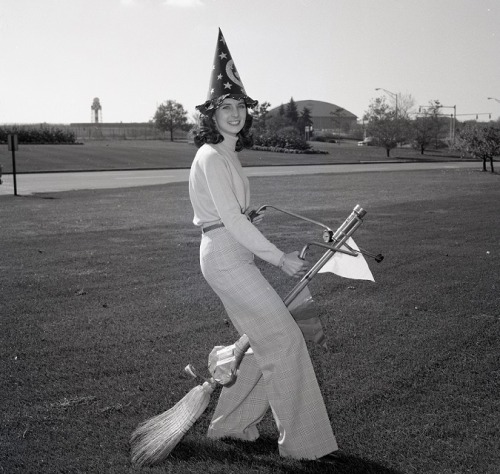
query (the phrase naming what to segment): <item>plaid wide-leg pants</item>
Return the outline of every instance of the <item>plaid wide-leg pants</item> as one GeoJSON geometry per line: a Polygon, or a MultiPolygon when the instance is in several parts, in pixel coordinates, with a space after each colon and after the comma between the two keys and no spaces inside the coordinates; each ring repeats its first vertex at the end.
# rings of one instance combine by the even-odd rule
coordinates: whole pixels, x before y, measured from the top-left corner
{"type": "Polygon", "coordinates": [[[206,280],[222,301],[229,317],[239,333],[248,335],[254,355],[245,355],[242,361],[238,378],[232,386],[223,388],[207,434],[212,438],[232,437],[247,440],[255,440],[259,435],[257,426],[270,406],[280,434],[278,443],[281,456],[299,459],[316,459],[338,449],[305,342],[300,330],[281,299],[254,264],[253,254],[235,240],[226,228],[218,228],[203,235],[200,250],[201,269],[206,280]]]}

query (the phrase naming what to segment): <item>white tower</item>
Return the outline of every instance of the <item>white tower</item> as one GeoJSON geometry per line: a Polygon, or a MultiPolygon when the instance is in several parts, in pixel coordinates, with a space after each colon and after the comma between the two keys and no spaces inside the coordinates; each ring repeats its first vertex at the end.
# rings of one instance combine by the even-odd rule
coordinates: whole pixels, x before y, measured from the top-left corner
{"type": "Polygon", "coordinates": [[[97,97],[93,99],[93,102],[91,106],[91,123],[102,123],[102,107],[98,98],[97,97]]]}

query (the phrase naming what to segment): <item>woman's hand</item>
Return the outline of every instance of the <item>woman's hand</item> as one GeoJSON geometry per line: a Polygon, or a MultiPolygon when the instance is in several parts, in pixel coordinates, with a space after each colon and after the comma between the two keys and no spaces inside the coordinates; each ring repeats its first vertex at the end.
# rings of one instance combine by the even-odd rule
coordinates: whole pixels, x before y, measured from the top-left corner
{"type": "Polygon", "coordinates": [[[307,273],[308,269],[308,262],[299,258],[299,252],[295,251],[284,255],[283,260],[279,267],[288,275],[297,278],[301,278],[307,273]]]}
{"type": "Polygon", "coordinates": [[[251,223],[258,226],[264,217],[264,215],[265,211],[263,210],[259,213],[258,214],[256,210],[253,210],[249,212],[248,216],[249,218],[251,223]]]}

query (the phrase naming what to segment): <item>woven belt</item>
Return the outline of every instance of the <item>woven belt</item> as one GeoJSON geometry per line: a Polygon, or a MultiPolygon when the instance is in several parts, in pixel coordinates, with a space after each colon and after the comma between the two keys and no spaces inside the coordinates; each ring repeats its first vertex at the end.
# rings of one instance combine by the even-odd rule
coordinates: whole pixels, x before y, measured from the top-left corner
{"type": "Polygon", "coordinates": [[[212,230],[214,230],[218,228],[224,227],[224,224],[222,223],[218,223],[216,224],[215,224],[202,228],[202,233],[206,233],[212,230]]]}

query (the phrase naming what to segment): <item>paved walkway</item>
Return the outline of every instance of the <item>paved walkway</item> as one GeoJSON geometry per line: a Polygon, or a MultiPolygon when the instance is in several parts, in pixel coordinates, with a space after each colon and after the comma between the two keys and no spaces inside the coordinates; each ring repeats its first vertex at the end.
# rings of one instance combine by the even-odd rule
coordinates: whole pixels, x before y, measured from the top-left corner
{"type": "MultiPolygon", "coordinates": [[[[106,189],[165,184],[177,182],[184,182],[188,181],[189,169],[170,169],[168,170],[136,170],[48,173],[18,174],[16,178],[18,195],[27,195],[37,193],[50,193],[83,189],[106,189]]],[[[245,170],[248,176],[268,176],[277,175],[282,176],[327,173],[380,172],[399,171],[419,171],[417,170],[480,168],[480,162],[415,162],[401,163],[379,162],[377,163],[333,165],[289,166],[253,167],[246,167],[245,170]]],[[[3,183],[0,187],[0,195],[14,195],[13,175],[3,175],[3,183]]]]}

